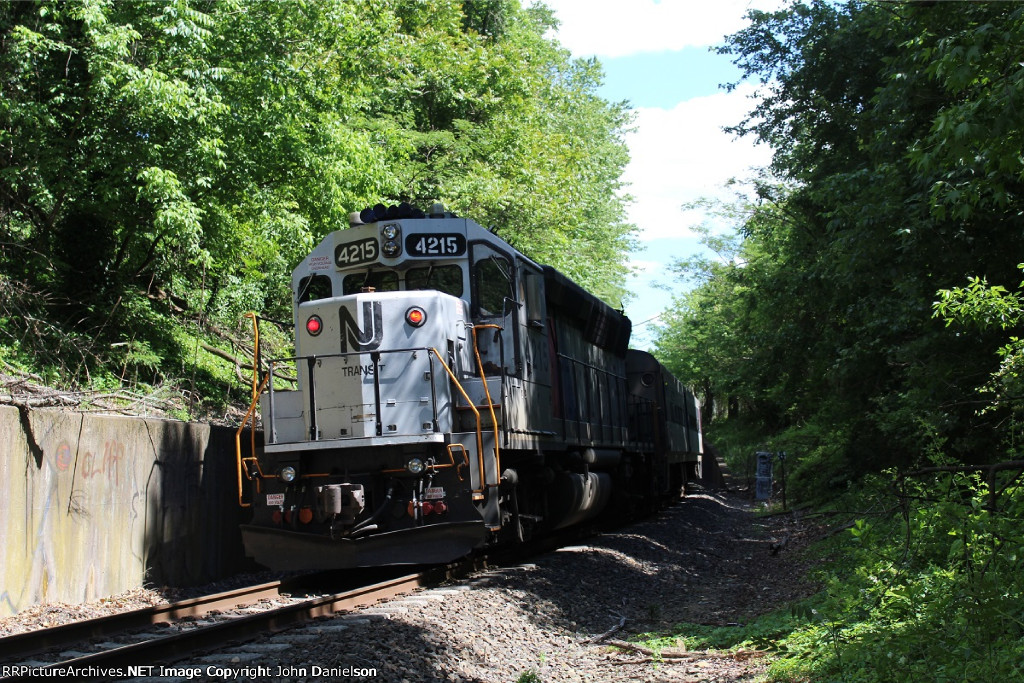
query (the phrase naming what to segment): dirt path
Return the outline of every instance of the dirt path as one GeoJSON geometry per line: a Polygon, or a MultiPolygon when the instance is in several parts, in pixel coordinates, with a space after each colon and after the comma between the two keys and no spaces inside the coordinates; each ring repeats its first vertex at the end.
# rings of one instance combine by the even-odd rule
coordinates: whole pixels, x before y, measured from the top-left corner
{"type": "Polygon", "coordinates": [[[760,615],[810,594],[814,589],[805,578],[809,566],[802,552],[821,530],[802,521],[799,514],[791,512],[758,517],[758,508],[744,493],[697,491],[688,495],[682,504],[633,531],[669,551],[646,559],[643,548],[613,534],[604,543],[611,547],[621,547],[639,562],[650,562],[650,579],[638,582],[632,590],[638,596],[623,627],[602,642],[621,645],[593,655],[594,680],[624,680],[652,682],[752,681],[765,672],[766,662],[762,653],[752,651],[731,655],[687,650],[684,637],[657,657],[640,649],[627,649],[622,642],[644,633],[670,633],[675,625],[684,622],[714,626],[739,626],[760,615]]]}

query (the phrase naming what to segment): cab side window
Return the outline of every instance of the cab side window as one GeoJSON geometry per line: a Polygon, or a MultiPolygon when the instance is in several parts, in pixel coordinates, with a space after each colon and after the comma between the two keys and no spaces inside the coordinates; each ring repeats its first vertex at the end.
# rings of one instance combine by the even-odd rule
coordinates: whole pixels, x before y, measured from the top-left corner
{"type": "Polygon", "coordinates": [[[333,295],[331,278],[326,275],[313,275],[301,278],[297,294],[297,303],[302,303],[315,300],[331,298],[333,295]]]}
{"type": "Polygon", "coordinates": [[[515,300],[512,284],[512,267],[509,259],[491,251],[473,264],[473,278],[476,296],[474,303],[474,307],[482,317],[500,317],[505,313],[506,299],[515,300]]]}
{"type": "Polygon", "coordinates": [[[460,298],[463,293],[463,272],[460,266],[454,265],[447,265],[443,266],[433,266],[409,269],[405,276],[406,290],[437,290],[460,298]]]}

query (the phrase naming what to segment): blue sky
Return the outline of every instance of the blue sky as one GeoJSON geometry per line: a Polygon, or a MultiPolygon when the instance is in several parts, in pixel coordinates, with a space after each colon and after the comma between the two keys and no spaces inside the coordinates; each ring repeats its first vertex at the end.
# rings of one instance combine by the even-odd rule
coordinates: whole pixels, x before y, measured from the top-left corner
{"type": "Polygon", "coordinates": [[[712,53],[708,48],[722,43],[723,37],[743,27],[747,9],[776,9],[781,0],[544,0],[562,24],[554,37],[577,57],[597,57],[605,69],[605,84],[599,94],[612,101],[627,100],[634,110],[636,131],[627,137],[632,160],[623,175],[635,200],[629,210],[629,219],[637,226],[641,249],[631,256],[636,275],[628,283],[635,295],[625,308],[634,325],[633,346],[647,349],[660,314],[682,288],[670,275],[669,264],[703,250],[691,229],[707,220],[699,211],[683,211],[684,204],[703,197],[731,200],[736,191],[725,187],[728,180],[751,177],[751,168],[767,165],[771,151],[746,139],[737,140],[720,129],[739,122],[752,105],[753,86],[744,85],[727,94],[719,84],[738,81],[739,73],[727,57],[712,53]]]}
{"type": "Polygon", "coordinates": [[[738,81],[741,73],[726,57],[712,53],[706,46],[690,46],[682,49],[640,53],[614,58],[600,58],[606,77],[601,93],[603,97],[612,101],[629,100],[634,107],[670,109],[680,102],[696,97],[715,94],[720,84],[738,81]]]}

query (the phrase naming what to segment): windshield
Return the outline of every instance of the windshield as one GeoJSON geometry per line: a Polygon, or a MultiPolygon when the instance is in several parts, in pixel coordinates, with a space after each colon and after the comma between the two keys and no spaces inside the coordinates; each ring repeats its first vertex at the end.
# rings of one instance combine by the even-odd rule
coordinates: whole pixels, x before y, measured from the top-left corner
{"type": "Polygon", "coordinates": [[[432,266],[410,269],[405,276],[406,290],[437,290],[458,297],[462,296],[464,287],[462,269],[456,265],[432,266]]]}

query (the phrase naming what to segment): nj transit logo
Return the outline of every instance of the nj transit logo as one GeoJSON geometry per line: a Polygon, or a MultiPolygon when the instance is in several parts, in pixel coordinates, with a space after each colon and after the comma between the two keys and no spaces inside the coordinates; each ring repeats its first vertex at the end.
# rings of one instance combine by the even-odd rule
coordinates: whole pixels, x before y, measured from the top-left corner
{"type": "Polygon", "coordinates": [[[341,352],[348,353],[351,345],[353,351],[367,351],[376,349],[381,345],[383,331],[382,316],[382,307],[380,301],[362,302],[362,315],[364,328],[361,328],[347,307],[343,306],[340,309],[341,333],[341,352]]]}

